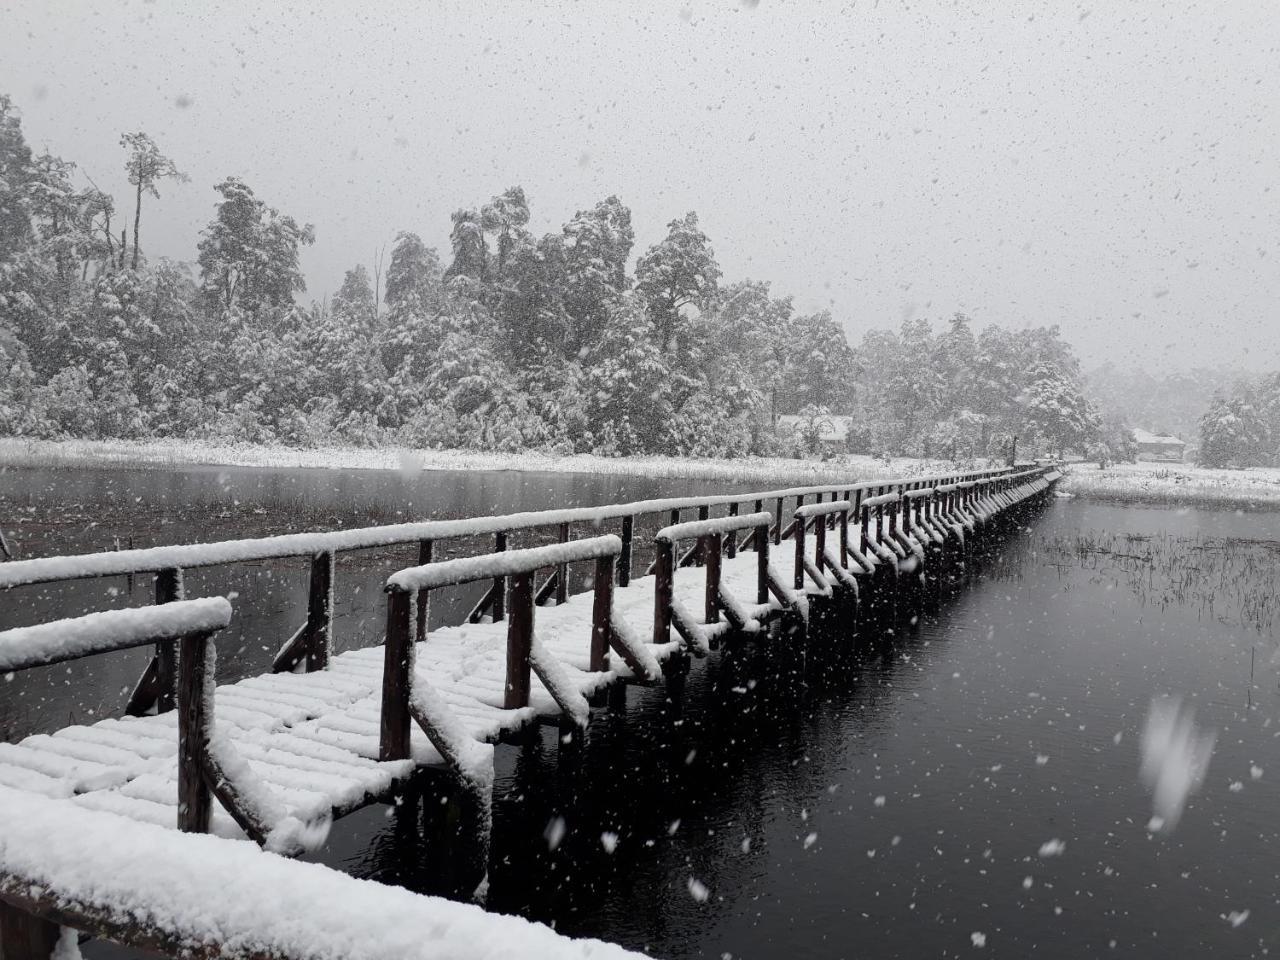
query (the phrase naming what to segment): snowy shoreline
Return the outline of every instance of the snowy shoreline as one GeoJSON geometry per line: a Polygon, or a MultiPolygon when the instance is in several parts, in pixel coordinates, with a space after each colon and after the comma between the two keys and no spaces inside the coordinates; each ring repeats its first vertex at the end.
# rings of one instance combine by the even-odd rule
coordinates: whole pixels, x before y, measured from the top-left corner
{"type": "Polygon", "coordinates": [[[536,452],[500,453],[460,450],[421,450],[401,448],[304,448],[222,444],[193,441],[54,441],[0,438],[0,466],[163,465],[204,465],[237,467],[420,471],[515,471],[637,476],[754,482],[782,481],[813,484],[944,473],[957,468],[950,461],[900,458],[888,462],[867,456],[844,455],[826,462],[772,458],[725,460],[668,457],[609,458],[583,454],[561,456],[536,452]]]}
{"type": "Polygon", "coordinates": [[[1078,463],[1070,465],[1059,487],[1060,492],[1076,496],[1122,502],[1227,508],[1280,510],[1280,469],[1258,468],[1239,470],[1205,468],[1176,463],[1118,464],[1101,470],[1092,464],[1078,463]]]}

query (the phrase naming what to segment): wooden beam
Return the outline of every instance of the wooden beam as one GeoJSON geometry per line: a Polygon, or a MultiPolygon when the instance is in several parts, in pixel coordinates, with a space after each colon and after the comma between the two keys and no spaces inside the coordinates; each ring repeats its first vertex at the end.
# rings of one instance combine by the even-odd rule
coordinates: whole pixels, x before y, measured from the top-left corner
{"type": "Polygon", "coordinates": [[[327,669],[331,655],[332,641],[332,594],[335,566],[335,554],[331,551],[316,553],[311,561],[308,601],[307,628],[308,640],[305,664],[307,672],[327,669]]]}
{"type": "Polygon", "coordinates": [[[48,960],[53,956],[61,934],[61,929],[58,923],[50,921],[0,899],[0,960],[48,960]]]}
{"type": "Polygon", "coordinates": [[[533,572],[525,572],[511,577],[511,606],[507,635],[506,682],[504,701],[504,709],[522,708],[528,705],[530,689],[530,656],[533,638],[534,618],[533,572]]]}
{"type": "Polygon", "coordinates": [[[608,669],[608,653],[611,643],[614,584],[614,562],[610,557],[596,559],[595,568],[591,649],[589,669],[593,671],[603,671],[608,669]]]}
{"type": "Polygon", "coordinates": [[[381,713],[379,759],[383,761],[406,759],[410,756],[410,716],[408,702],[412,686],[413,650],[410,627],[410,593],[394,590],[388,593],[381,713]]]}
{"type": "Polygon", "coordinates": [[[622,518],[621,540],[622,544],[622,549],[617,561],[617,585],[621,587],[629,586],[632,572],[632,564],[634,521],[634,517],[629,515],[622,518]]]}
{"type": "MultiPolygon", "coordinates": [[[[157,679],[157,694],[155,705],[157,714],[174,709],[177,666],[177,641],[170,640],[156,643],[157,679]]],[[[162,604],[182,600],[184,596],[183,571],[179,568],[168,568],[158,572],[155,585],[156,596],[155,603],[162,604]]]]}
{"type": "MultiPolygon", "coordinates": [[[[420,590],[417,595],[416,625],[415,638],[417,642],[425,641],[429,626],[429,601],[430,591],[420,590]]],[[[433,541],[429,539],[419,540],[418,563],[419,567],[433,563],[433,541]]]]}
{"type": "Polygon", "coordinates": [[[204,633],[182,637],[178,682],[178,829],[185,832],[208,833],[212,808],[212,798],[205,774],[208,745],[212,730],[212,717],[207,713],[213,702],[213,678],[210,674],[210,634],[204,633]]]}

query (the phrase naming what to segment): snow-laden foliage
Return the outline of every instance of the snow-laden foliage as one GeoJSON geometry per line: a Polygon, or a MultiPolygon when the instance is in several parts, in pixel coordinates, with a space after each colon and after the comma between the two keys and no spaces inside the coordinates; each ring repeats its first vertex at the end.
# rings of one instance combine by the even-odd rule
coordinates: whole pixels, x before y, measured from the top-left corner
{"type": "Polygon", "coordinates": [[[723,457],[813,454],[826,449],[816,418],[853,413],[850,452],[961,458],[1007,454],[1017,438],[1020,453],[1082,449],[1097,436],[1097,419],[1080,392],[1075,361],[1053,327],[1011,333],[992,326],[976,337],[962,315],[938,336],[924,320],[907,320],[899,332],[872,331],[855,350],[830,312],[802,313],[760,281],[724,282],[711,242],[693,211],[669,222],[666,235],[635,259],[631,211],[613,195],[540,237],[530,231],[530,200],[519,185],[451,215],[450,248],[442,258],[414,232],[398,233],[385,268],[353,265],[335,292],[304,307],[300,255],[315,233],[233,176],[216,185],[211,219],[200,235],[195,266],[148,258],[136,233],[142,195],[163,216],[159,182],[182,175],[144,132],[124,137],[134,230],[132,249],[112,224],[114,201],[95,189],[77,189],[74,164],[29,149],[13,104],[0,101],[0,432],[20,436],[97,439],[174,437],[304,446],[398,444],[422,447],[626,455],[654,453],[723,457]],[[813,429],[781,438],[775,426],[782,414],[803,414],[813,429]]]}

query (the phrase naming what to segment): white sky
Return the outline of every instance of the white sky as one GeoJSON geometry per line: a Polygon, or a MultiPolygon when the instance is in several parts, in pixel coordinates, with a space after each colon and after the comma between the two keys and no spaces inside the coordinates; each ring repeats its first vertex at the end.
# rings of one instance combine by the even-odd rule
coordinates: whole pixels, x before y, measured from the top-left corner
{"type": "Polygon", "coordinates": [[[120,133],[144,128],[193,179],[143,206],[143,245],[151,252],[190,260],[224,175],[241,175],[267,202],[317,227],[318,242],[304,254],[310,298],[336,290],[344,271],[404,229],[416,230],[446,255],[450,212],[520,183],[531,199],[534,230],[556,229],[577,210],[615,192],[632,208],[639,252],[662,236],[667,221],[694,208],[712,240],[726,279],[767,279],[804,309],[830,307],[854,338],[911,314],[941,319],[960,308],[981,324],[1059,323],[1088,363],[1280,365],[1280,198],[1274,188],[1280,161],[1280,17],[1270,3],[1224,2],[974,3],[605,2],[546,4],[97,2],[5,0],[0,31],[0,86],[21,106],[28,140],[74,161],[127,206],[120,133]]]}

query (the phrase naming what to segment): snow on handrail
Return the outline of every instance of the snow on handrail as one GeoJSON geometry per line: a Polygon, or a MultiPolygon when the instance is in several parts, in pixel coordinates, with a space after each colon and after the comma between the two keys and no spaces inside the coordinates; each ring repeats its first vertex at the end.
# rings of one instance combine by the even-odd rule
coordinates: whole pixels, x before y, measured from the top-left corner
{"type": "Polygon", "coordinates": [[[665,527],[658,531],[653,539],[667,543],[696,538],[715,533],[728,533],[771,524],[773,519],[770,512],[756,513],[686,522],[665,527]]]}
{"type": "Polygon", "coordinates": [[[612,534],[586,539],[457,559],[403,569],[389,576],[385,588],[387,592],[408,592],[530,572],[545,567],[578,561],[613,557],[621,554],[622,544],[620,538],[612,534]]]}
{"type": "Polygon", "coordinates": [[[851,509],[852,505],[848,499],[823,503],[809,504],[798,507],[794,512],[793,516],[798,519],[807,519],[818,516],[823,516],[842,513],[851,509]]]}
{"type": "MultiPolygon", "coordinates": [[[[28,559],[0,564],[0,589],[56,581],[148,572],[179,568],[187,569],[233,563],[375,548],[427,540],[443,540],[568,523],[598,525],[611,519],[683,509],[810,495],[838,490],[857,491],[942,479],[925,477],[848,483],[698,497],[657,499],[627,503],[449,520],[432,520],[326,532],[285,534],[279,536],[28,559]]],[[[1003,471],[976,471],[945,475],[951,477],[1003,475],[1003,471]]]]}
{"type": "Polygon", "coordinates": [[[932,496],[936,493],[938,488],[934,487],[926,487],[924,488],[906,491],[903,495],[906,499],[913,500],[932,496]]]}
{"type": "Polygon", "coordinates": [[[223,597],[210,597],[137,608],[106,611],[0,632],[0,673],[57,663],[225,628],[229,624],[232,613],[231,604],[223,597]]]}
{"type": "Polygon", "coordinates": [[[864,499],[860,505],[863,509],[870,508],[879,507],[898,502],[901,498],[901,494],[895,493],[888,493],[864,499]]]}
{"type": "Polygon", "coordinates": [[[271,957],[280,960],[422,960],[445,957],[461,960],[505,960],[515,952],[528,960],[624,960],[641,956],[599,940],[572,940],[539,923],[350,876],[323,865],[263,854],[255,845],[161,827],[0,786],[0,894],[23,909],[51,912],[56,921],[167,956],[271,957]]]}

